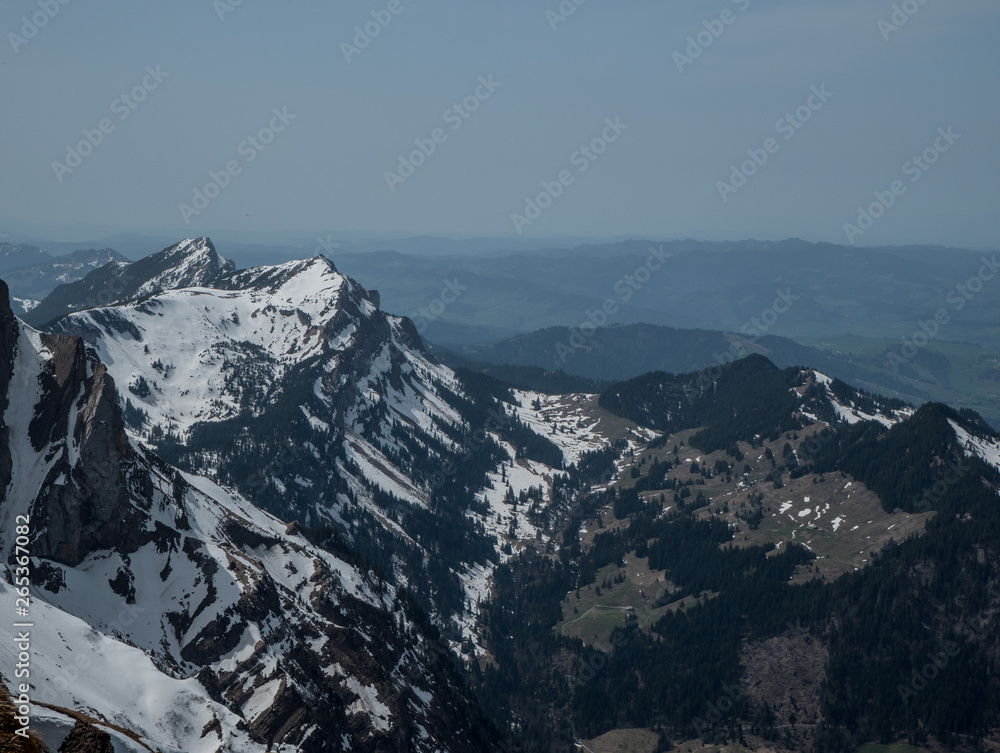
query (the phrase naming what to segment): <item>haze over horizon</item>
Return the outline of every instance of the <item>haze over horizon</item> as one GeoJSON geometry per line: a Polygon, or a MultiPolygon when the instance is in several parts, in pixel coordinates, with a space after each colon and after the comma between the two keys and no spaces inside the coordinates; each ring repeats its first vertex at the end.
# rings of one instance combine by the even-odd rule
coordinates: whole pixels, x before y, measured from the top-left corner
{"type": "Polygon", "coordinates": [[[0,229],[14,233],[87,225],[180,237],[234,233],[264,237],[322,232],[512,238],[599,237],[803,239],[860,245],[915,244],[996,248],[995,205],[1000,156],[994,132],[997,117],[995,41],[1000,10],[985,0],[921,2],[871,4],[852,0],[831,8],[758,0],[617,4],[515,1],[500,7],[397,1],[294,6],[186,0],[166,6],[67,3],[48,16],[36,0],[13,0],[0,13],[0,77],[12,113],[0,128],[5,141],[0,229]],[[880,201],[885,209],[859,234],[858,209],[880,201]]]}

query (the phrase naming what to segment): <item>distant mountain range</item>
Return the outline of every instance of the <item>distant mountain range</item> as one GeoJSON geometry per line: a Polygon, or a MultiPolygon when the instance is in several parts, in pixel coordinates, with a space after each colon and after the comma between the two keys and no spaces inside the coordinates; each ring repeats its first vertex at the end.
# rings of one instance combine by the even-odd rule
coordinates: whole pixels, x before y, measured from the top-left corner
{"type": "Polygon", "coordinates": [[[739,332],[757,320],[765,324],[764,334],[801,338],[847,334],[903,339],[919,331],[919,323],[944,307],[952,316],[940,339],[997,345],[998,334],[989,324],[1000,310],[1000,275],[993,274],[994,257],[966,250],[918,247],[858,248],[793,240],[777,242],[742,241],[726,243],[629,241],[610,245],[472,257],[430,257],[390,252],[332,257],[346,272],[368,286],[380,289],[386,308],[416,318],[437,298],[448,281],[463,287],[462,295],[428,320],[427,338],[444,345],[467,344],[499,339],[552,326],[582,326],[607,316],[607,324],[645,323],[739,332]],[[772,318],[774,303],[782,292],[792,300],[788,310],[772,318]],[[980,274],[990,279],[976,281],[963,295],[958,289],[980,274]]]}
{"type": "MultiPolygon", "coordinates": [[[[934,341],[967,342],[998,350],[1000,335],[990,324],[1000,312],[1000,266],[992,253],[923,246],[860,248],[800,240],[711,242],[689,240],[662,242],[637,240],[585,245],[566,239],[515,244],[483,239],[455,240],[425,237],[388,240],[345,240],[328,233],[311,240],[282,244],[228,243],[226,256],[239,266],[272,265],[323,254],[366,287],[379,289],[385,309],[427,322],[420,332],[441,345],[465,345],[499,340],[552,326],[581,326],[608,305],[607,325],[645,323],[676,327],[738,332],[768,311],[781,291],[795,300],[787,312],[767,322],[765,334],[801,339],[853,335],[898,341],[912,337],[941,307],[952,316],[934,341]],[[443,309],[434,303],[449,282],[458,286],[462,293],[443,309]]],[[[129,258],[141,259],[170,244],[161,238],[121,234],[100,241],[129,258]]],[[[65,253],[98,244],[34,243],[52,253],[65,253]]],[[[12,284],[13,296],[31,297],[12,284]]]]}
{"type": "Polygon", "coordinates": [[[0,272],[12,290],[15,313],[24,314],[59,285],[81,279],[92,271],[113,262],[126,261],[125,257],[111,248],[89,249],[78,249],[61,256],[54,256],[34,245],[0,243],[0,272]]]}
{"type": "Polygon", "coordinates": [[[497,342],[444,348],[435,351],[446,363],[483,372],[542,391],[561,390],[566,382],[544,372],[558,372],[602,383],[630,379],[649,371],[683,373],[724,364],[751,353],[762,354],[781,367],[809,364],[839,378],[866,389],[917,403],[938,400],[979,411],[995,425],[1000,425],[1000,361],[981,348],[970,345],[953,346],[949,349],[927,348],[919,350],[910,358],[894,361],[891,355],[900,353],[898,345],[868,342],[862,352],[807,346],[785,337],[765,335],[759,337],[708,330],[688,330],[645,324],[632,324],[599,328],[552,327],[497,342]],[[540,369],[541,373],[525,371],[525,367],[540,369]],[[509,365],[523,368],[511,371],[509,365]]]}

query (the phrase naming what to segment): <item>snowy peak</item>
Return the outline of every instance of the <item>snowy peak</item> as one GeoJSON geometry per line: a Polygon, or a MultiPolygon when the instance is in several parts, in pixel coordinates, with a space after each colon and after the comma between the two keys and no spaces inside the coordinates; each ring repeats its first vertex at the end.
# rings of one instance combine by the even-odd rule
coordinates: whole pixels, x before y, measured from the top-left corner
{"type": "Polygon", "coordinates": [[[216,287],[229,275],[235,272],[235,265],[218,254],[209,238],[188,239],[135,262],[115,262],[95,269],[81,279],[61,285],[39,304],[24,315],[24,320],[30,325],[41,328],[65,315],[78,311],[132,301],[168,290],[193,287],[216,287]]]}
{"type": "Polygon", "coordinates": [[[130,395],[124,395],[130,428],[159,429],[184,436],[195,422],[229,419],[241,414],[257,415],[281,396],[288,371],[316,356],[330,364],[322,373],[332,374],[340,360],[355,361],[348,353],[358,345],[363,348],[390,340],[390,322],[378,309],[377,296],[338,272],[333,263],[323,256],[238,272],[218,255],[208,238],[188,239],[141,262],[158,273],[147,277],[123,302],[72,313],[51,324],[50,330],[84,337],[130,395]]]}
{"type": "Polygon", "coordinates": [[[38,306],[20,306],[24,320],[33,326],[47,329],[61,318],[76,312],[138,301],[170,290],[207,289],[256,292],[260,296],[270,295],[282,300],[287,304],[302,299],[317,305],[321,299],[331,303],[337,300],[342,289],[365,316],[378,309],[379,297],[377,291],[368,291],[339,273],[333,263],[321,255],[311,259],[238,271],[233,263],[220,255],[209,237],[185,239],[176,244],[135,262],[118,262],[96,269],[81,280],[60,286],[38,306]]]}
{"type": "Polygon", "coordinates": [[[295,286],[297,294],[312,295],[339,289],[346,278],[339,273],[333,263],[321,255],[312,259],[292,261],[277,265],[256,267],[231,274],[222,285],[225,289],[250,289],[269,294],[276,294],[284,288],[295,286]]]}
{"type": "Polygon", "coordinates": [[[220,256],[209,238],[203,237],[195,239],[186,239],[144,260],[159,272],[144,281],[132,294],[132,298],[139,298],[166,290],[190,287],[213,287],[224,275],[235,271],[235,265],[220,256]]]}
{"type": "Polygon", "coordinates": [[[225,264],[225,260],[218,253],[209,237],[205,237],[185,239],[170,247],[164,249],[161,253],[168,258],[179,255],[190,258],[193,257],[202,257],[211,259],[225,264]]]}

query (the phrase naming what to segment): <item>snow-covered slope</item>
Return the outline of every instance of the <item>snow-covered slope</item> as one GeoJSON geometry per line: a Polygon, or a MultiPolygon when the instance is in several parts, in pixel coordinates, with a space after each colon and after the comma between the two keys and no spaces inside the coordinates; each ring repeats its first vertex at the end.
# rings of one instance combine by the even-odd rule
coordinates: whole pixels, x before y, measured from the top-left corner
{"type": "MultiPolygon", "coordinates": [[[[247,279],[248,287],[231,291],[196,287],[168,290],[142,301],[114,308],[101,308],[74,314],[60,322],[58,329],[82,333],[121,384],[127,385],[133,402],[148,415],[148,426],[157,426],[185,437],[195,422],[229,419],[243,412],[260,414],[292,366],[322,353],[325,343],[320,331],[339,313],[338,300],[346,281],[324,259],[284,264],[271,285],[255,285],[260,279],[247,279]]],[[[355,328],[350,323],[334,335],[334,349],[349,345],[355,328]]]]}
{"type": "MultiPolygon", "coordinates": [[[[471,751],[482,734],[468,703],[439,668],[429,669],[437,657],[430,641],[388,584],[308,542],[291,527],[255,507],[234,491],[169,466],[126,434],[111,377],[75,337],[41,334],[21,324],[0,302],[0,558],[6,564],[0,586],[0,609],[14,615],[17,538],[27,524],[31,562],[32,696],[55,746],[73,725],[67,710],[127,731],[153,749],[206,753],[225,750],[364,751],[395,749],[471,751]]],[[[8,640],[0,646],[0,672],[17,664],[16,646],[8,640]]]]}
{"type": "Polygon", "coordinates": [[[1000,471],[1000,440],[994,437],[983,437],[972,434],[950,418],[948,422],[954,431],[958,442],[967,456],[977,457],[1000,471]]]}
{"type": "MultiPolygon", "coordinates": [[[[426,568],[444,566],[460,577],[501,557],[499,533],[510,530],[518,537],[535,539],[535,526],[511,526],[503,497],[507,487],[501,463],[508,463],[515,495],[531,486],[546,486],[556,468],[519,459],[500,428],[483,426],[456,374],[427,355],[411,321],[381,312],[378,295],[344,276],[324,257],[241,271],[222,261],[207,239],[187,240],[156,255],[155,275],[144,277],[127,301],[71,313],[51,325],[55,331],[82,336],[116,380],[128,429],[135,440],[167,452],[171,461],[236,487],[269,512],[313,526],[332,526],[369,560],[417,590],[426,606],[474,604],[456,591],[457,580],[428,579],[426,568]],[[451,538],[461,544],[442,548],[439,541],[451,538]]],[[[498,402],[492,409],[502,417],[505,411],[498,402]]]]}
{"type": "MultiPolygon", "coordinates": [[[[316,375],[310,390],[329,407],[344,392],[359,392],[359,404],[342,406],[356,421],[372,402],[394,367],[404,376],[452,382],[454,376],[412,349],[396,346],[396,339],[411,339],[401,320],[378,312],[377,297],[338,273],[332,263],[322,257],[215,277],[213,287],[182,285],[192,269],[201,267],[210,248],[205,239],[180,243],[171,254],[178,266],[141,285],[135,302],[83,311],[61,319],[54,329],[82,335],[121,384],[128,385],[127,400],[145,416],[131,425],[137,435],[144,438],[170,432],[185,440],[195,423],[261,415],[281,399],[292,372],[309,363],[316,375]],[[162,286],[170,286],[149,296],[144,293],[162,286]],[[358,382],[347,385],[350,376],[358,376],[358,382]],[[348,369],[364,357],[359,369],[348,369]]],[[[430,431],[434,425],[432,416],[454,423],[458,416],[426,389],[412,387],[413,379],[395,381],[384,407],[396,418],[430,431]]],[[[329,415],[304,414],[318,432],[330,430],[329,415]]]]}
{"type": "Polygon", "coordinates": [[[897,401],[891,401],[893,405],[883,405],[877,397],[861,393],[834,379],[818,371],[809,370],[803,374],[808,378],[807,385],[813,381],[824,387],[827,398],[837,420],[849,424],[854,424],[864,421],[875,421],[886,427],[890,427],[913,416],[914,410],[910,405],[896,405],[897,401]],[[836,389],[839,385],[842,394],[838,395],[836,389]]]}

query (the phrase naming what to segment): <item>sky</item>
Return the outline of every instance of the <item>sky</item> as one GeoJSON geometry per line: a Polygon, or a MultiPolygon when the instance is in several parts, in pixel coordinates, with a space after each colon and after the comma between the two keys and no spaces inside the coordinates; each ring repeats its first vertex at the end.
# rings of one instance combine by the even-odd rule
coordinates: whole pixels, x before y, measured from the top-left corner
{"type": "Polygon", "coordinates": [[[100,0],[7,0],[0,11],[0,85],[5,105],[0,124],[0,229],[100,227],[192,237],[222,230],[263,235],[341,233],[541,238],[558,236],[687,238],[717,240],[801,238],[860,246],[915,243],[999,249],[997,200],[1000,195],[1000,44],[1000,7],[995,0],[839,0],[833,3],[750,0],[506,0],[502,2],[435,0],[269,0],[100,0]]]}

